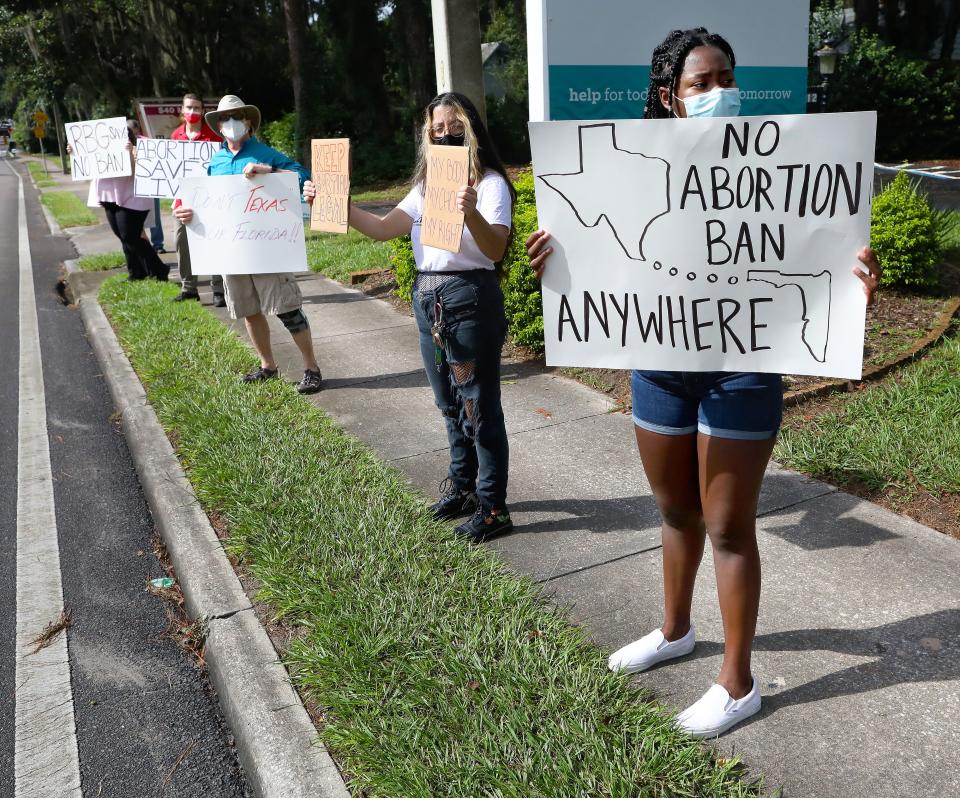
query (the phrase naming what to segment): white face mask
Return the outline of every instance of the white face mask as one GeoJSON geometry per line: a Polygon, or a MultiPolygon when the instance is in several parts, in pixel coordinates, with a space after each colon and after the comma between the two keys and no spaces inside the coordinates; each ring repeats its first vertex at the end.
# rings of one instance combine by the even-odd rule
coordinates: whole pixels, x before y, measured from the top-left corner
{"type": "Polygon", "coordinates": [[[687,117],[734,117],[739,115],[741,104],[739,89],[717,87],[709,91],[698,95],[690,96],[682,99],[687,117]]]}
{"type": "Polygon", "coordinates": [[[221,123],[221,131],[226,138],[231,141],[237,141],[243,137],[247,130],[245,121],[236,119],[231,119],[221,123]]]}

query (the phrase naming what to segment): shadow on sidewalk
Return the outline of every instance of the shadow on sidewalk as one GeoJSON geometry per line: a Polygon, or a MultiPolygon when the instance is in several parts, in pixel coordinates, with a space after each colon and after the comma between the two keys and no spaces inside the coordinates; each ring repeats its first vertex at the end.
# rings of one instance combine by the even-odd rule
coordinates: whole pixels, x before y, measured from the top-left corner
{"type": "Polygon", "coordinates": [[[579,532],[586,531],[596,534],[637,531],[660,525],[660,519],[654,498],[650,494],[633,497],[601,499],[577,499],[531,500],[510,503],[511,513],[530,513],[560,515],[564,517],[546,519],[518,525],[515,534],[538,534],[574,531],[579,532]]]}
{"type": "MultiPolygon", "coordinates": [[[[822,509],[816,502],[802,510],[802,516],[793,522],[780,525],[763,524],[763,531],[807,551],[815,551],[838,548],[861,548],[902,537],[894,532],[846,514],[868,501],[851,495],[838,492],[830,495],[831,517],[818,517],[822,509]]],[[[767,474],[764,485],[773,480],[773,475],[767,474]]],[[[772,513],[764,516],[768,518],[777,513],[772,513]]],[[[788,513],[794,508],[788,508],[784,513],[788,513]]]]}

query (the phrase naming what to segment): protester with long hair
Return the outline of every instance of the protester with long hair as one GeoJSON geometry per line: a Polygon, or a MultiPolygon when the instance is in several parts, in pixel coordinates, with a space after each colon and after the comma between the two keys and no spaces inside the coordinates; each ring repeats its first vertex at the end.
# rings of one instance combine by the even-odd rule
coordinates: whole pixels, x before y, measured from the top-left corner
{"type": "MultiPolygon", "coordinates": [[[[632,373],[633,417],[640,456],[662,518],[664,597],[664,621],[661,627],[616,651],[609,659],[610,669],[632,673],[692,652],[697,641],[690,613],[696,576],[708,535],[712,545],[724,634],[724,658],[716,683],[696,702],[677,717],[678,725],[696,737],[714,737],[761,709],[759,686],[751,671],[751,653],[759,609],[760,567],[755,524],[760,487],[782,418],[781,375],[752,373],[636,371],[632,373]]],[[[644,118],[737,116],[741,100],[734,76],[735,55],[725,39],[702,28],[674,31],[654,50],[644,118]]],[[[873,251],[866,247],[858,254],[866,272],[855,266],[853,271],[862,280],[868,303],[873,301],[881,271],[873,251]]],[[[526,241],[532,268],[541,277],[551,250],[548,233],[539,229],[526,241]]]]}
{"type": "MultiPolygon", "coordinates": [[[[507,328],[502,294],[495,266],[507,252],[512,226],[512,210],[516,195],[487,130],[472,102],[464,95],[452,92],[436,96],[425,109],[419,146],[419,157],[410,192],[398,206],[382,218],[352,205],[350,209],[349,224],[363,234],[381,241],[411,234],[417,269],[413,301],[424,367],[446,427],[450,454],[448,473],[432,511],[441,520],[473,514],[455,530],[458,534],[476,543],[513,530],[513,525],[507,506],[508,444],[501,402],[500,375],[501,353],[507,328]],[[469,148],[470,182],[457,192],[456,208],[465,215],[460,251],[455,253],[421,244],[421,231],[428,148],[431,143],[469,148]]],[[[312,184],[306,185],[305,196],[312,197],[312,184]]]]}

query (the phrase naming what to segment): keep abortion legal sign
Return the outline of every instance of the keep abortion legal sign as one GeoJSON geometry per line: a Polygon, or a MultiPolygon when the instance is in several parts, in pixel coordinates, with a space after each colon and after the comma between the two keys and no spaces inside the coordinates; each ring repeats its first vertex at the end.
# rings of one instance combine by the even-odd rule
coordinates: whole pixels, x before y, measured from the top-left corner
{"type": "Polygon", "coordinates": [[[866,301],[860,280],[852,273],[860,248],[869,243],[872,172],[876,126],[875,112],[712,119],[538,122],[530,126],[539,223],[552,234],[554,248],[542,282],[547,364],[551,365],[698,371],[753,371],[860,378],[866,301]]]}

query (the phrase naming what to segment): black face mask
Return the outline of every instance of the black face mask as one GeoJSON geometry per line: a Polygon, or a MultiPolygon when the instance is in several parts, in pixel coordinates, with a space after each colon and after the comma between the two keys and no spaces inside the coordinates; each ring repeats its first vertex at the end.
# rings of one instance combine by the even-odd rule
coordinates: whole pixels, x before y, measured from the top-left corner
{"type": "Polygon", "coordinates": [[[432,140],[434,144],[449,146],[463,146],[465,139],[465,134],[453,135],[447,134],[439,138],[433,138],[432,140]]]}

